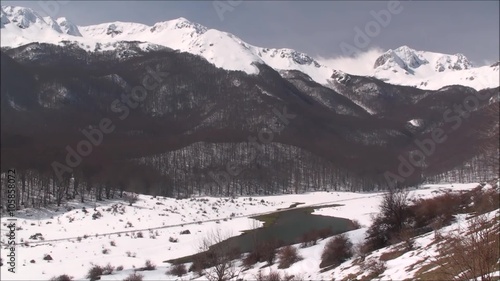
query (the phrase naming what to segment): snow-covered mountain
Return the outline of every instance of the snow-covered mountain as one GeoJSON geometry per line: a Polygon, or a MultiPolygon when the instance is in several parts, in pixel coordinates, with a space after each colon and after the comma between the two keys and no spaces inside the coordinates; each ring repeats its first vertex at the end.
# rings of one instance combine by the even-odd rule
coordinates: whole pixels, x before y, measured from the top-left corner
{"type": "Polygon", "coordinates": [[[373,76],[391,83],[405,85],[416,86],[420,88],[431,89],[437,89],[450,84],[458,84],[468,86],[478,89],[491,87],[495,87],[499,85],[499,77],[498,66],[493,66],[474,67],[472,63],[462,54],[457,54],[453,55],[424,51],[417,51],[406,46],[402,46],[393,50],[389,50],[375,60],[373,68],[374,69],[373,76]]]}
{"type": "Polygon", "coordinates": [[[450,55],[412,50],[407,46],[402,46],[394,50],[389,50],[381,56],[375,61],[374,67],[377,71],[384,70],[396,70],[399,68],[412,73],[417,69],[425,66],[427,71],[439,72],[457,70],[463,70],[472,68],[472,64],[468,60],[463,54],[450,55]]]}
{"type": "MultiPolygon", "coordinates": [[[[22,7],[2,6],[0,13],[1,47],[16,47],[34,42],[63,45],[72,42],[89,51],[102,51],[120,48],[123,42],[143,42],[138,46],[144,50],[157,49],[162,46],[201,56],[218,67],[230,70],[239,70],[251,74],[258,74],[258,69],[253,63],[264,63],[277,70],[297,70],[306,74],[313,80],[324,85],[329,85],[335,70],[342,70],[340,66],[321,63],[306,54],[290,49],[274,49],[258,47],[249,44],[232,34],[209,28],[182,18],[157,23],[151,26],[138,23],[116,22],[87,26],[77,26],[65,18],[54,19],[49,17],[42,17],[31,9],[22,7]]],[[[499,87],[499,65],[474,67],[463,54],[452,55],[414,50],[405,45],[393,50],[389,50],[372,62],[365,62],[373,65],[373,70],[369,75],[393,84],[407,85],[425,89],[435,90],[453,84],[458,84],[472,87],[478,89],[499,87]]],[[[350,73],[358,75],[366,75],[366,73],[350,73]]]]}
{"type": "MultiPolygon", "coordinates": [[[[462,54],[458,54],[452,55],[426,51],[418,51],[406,46],[402,46],[393,50],[389,50],[379,56],[373,61],[369,60],[358,62],[369,66],[370,70],[363,69],[357,72],[351,68],[350,74],[372,76],[389,83],[402,85],[413,86],[424,89],[436,90],[449,85],[457,84],[471,87],[478,90],[486,88],[499,87],[499,68],[498,63],[488,66],[474,67],[472,63],[462,54]]],[[[324,63],[331,67],[341,69],[343,65],[336,65],[335,60],[330,63],[324,63]]],[[[362,57],[361,60],[369,58],[362,57]]]]}
{"type": "Polygon", "coordinates": [[[326,84],[333,71],[329,68],[320,64],[308,55],[289,49],[274,49],[262,48],[251,45],[231,34],[217,30],[208,28],[183,18],[157,23],[152,26],[136,23],[120,22],[106,23],[88,26],[76,26],[65,18],[53,19],[49,17],[43,18],[34,11],[28,8],[7,6],[2,6],[1,13],[1,47],[16,47],[33,42],[39,42],[57,44],[64,44],[69,41],[75,43],[89,51],[112,49],[116,48],[117,42],[126,41],[139,41],[159,45],[202,56],[210,62],[219,67],[229,70],[239,70],[251,74],[258,74],[258,69],[253,63],[264,63],[278,70],[298,70],[307,74],[314,80],[322,84],[326,84]]]}

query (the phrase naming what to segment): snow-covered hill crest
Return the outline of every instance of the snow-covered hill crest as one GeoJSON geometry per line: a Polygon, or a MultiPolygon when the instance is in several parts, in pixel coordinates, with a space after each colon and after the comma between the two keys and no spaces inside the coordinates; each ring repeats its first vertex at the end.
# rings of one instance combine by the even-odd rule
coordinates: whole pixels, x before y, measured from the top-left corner
{"type": "MultiPolygon", "coordinates": [[[[86,26],[77,26],[64,17],[56,19],[43,17],[31,9],[11,6],[2,6],[0,13],[1,47],[16,47],[35,42],[63,45],[71,42],[89,51],[108,50],[127,47],[126,42],[142,42],[145,50],[154,49],[161,46],[201,56],[216,66],[228,70],[243,71],[250,75],[259,73],[255,63],[265,64],[277,70],[297,70],[303,72],[316,82],[325,85],[331,84],[333,69],[344,70],[341,66],[319,61],[306,54],[287,48],[277,49],[257,47],[249,44],[232,34],[209,28],[182,18],[159,22],[151,26],[129,22],[115,22],[86,26]]],[[[472,87],[477,90],[499,86],[498,66],[475,67],[462,53],[453,55],[423,51],[417,51],[407,46],[402,46],[393,50],[389,50],[375,60],[366,63],[373,67],[370,73],[350,73],[358,75],[368,75],[393,84],[405,85],[432,90],[436,90],[445,86],[456,84],[472,87]]]]}
{"type": "Polygon", "coordinates": [[[458,54],[452,55],[437,53],[422,51],[417,51],[406,46],[402,46],[394,50],[389,50],[378,58],[375,62],[374,67],[375,71],[386,70],[390,70],[392,71],[402,69],[413,74],[416,72],[423,72],[423,70],[430,72],[439,72],[464,70],[473,68],[472,63],[462,54],[458,54]]]}
{"type": "Polygon", "coordinates": [[[79,28],[73,23],[68,20],[64,17],[60,17],[62,18],[58,18],[56,21],[63,33],[73,36],[83,37],[82,36],[82,34],[80,32],[79,28]]]}
{"type": "Polygon", "coordinates": [[[41,42],[61,45],[63,41],[74,42],[89,51],[95,51],[97,46],[107,46],[111,48],[121,41],[138,41],[171,48],[201,56],[218,67],[226,69],[243,71],[249,74],[258,74],[258,69],[254,63],[266,64],[277,70],[298,70],[308,75],[318,83],[326,84],[330,78],[332,70],[320,64],[310,56],[290,49],[276,49],[262,48],[250,45],[234,35],[214,29],[210,29],[181,17],[177,19],[157,23],[151,26],[138,23],[122,22],[116,22],[87,26],[76,26],[65,18],[53,19],[49,17],[43,18],[31,9],[11,6],[2,6],[1,13],[1,28],[2,36],[1,47],[16,47],[33,42],[41,42]]]}
{"type": "MultiPolygon", "coordinates": [[[[392,84],[411,86],[428,90],[436,90],[446,86],[457,84],[474,88],[477,90],[499,87],[500,82],[498,65],[476,67],[469,61],[465,55],[459,53],[454,55],[425,51],[418,51],[406,46],[402,46],[393,50],[389,50],[379,56],[373,61],[361,61],[356,63],[370,64],[372,69],[358,73],[354,70],[348,71],[350,74],[361,75],[368,75],[392,84]]],[[[342,68],[342,65],[337,65],[333,62],[327,64],[334,68],[342,68]]]]}

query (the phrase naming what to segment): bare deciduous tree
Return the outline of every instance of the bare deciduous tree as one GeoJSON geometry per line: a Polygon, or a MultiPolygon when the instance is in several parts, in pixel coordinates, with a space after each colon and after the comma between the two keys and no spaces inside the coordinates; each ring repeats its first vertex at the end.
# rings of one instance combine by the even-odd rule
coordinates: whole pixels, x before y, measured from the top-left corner
{"type": "Polygon", "coordinates": [[[205,251],[204,258],[205,259],[204,264],[211,266],[202,271],[209,281],[226,281],[237,277],[240,273],[236,267],[235,260],[239,258],[240,253],[237,247],[228,246],[226,245],[222,246],[219,244],[232,236],[230,233],[225,233],[218,229],[207,234],[201,241],[201,249],[205,251]]]}
{"type": "Polygon", "coordinates": [[[410,217],[409,196],[409,191],[404,189],[391,189],[385,193],[379,208],[379,213],[373,220],[372,224],[367,231],[367,239],[365,245],[369,251],[378,249],[386,246],[405,229],[408,225],[410,217]]]}
{"type": "Polygon", "coordinates": [[[391,189],[384,195],[380,209],[380,213],[386,218],[386,222],[393,227],[395,232],[399,232],[403,229],[409,213],[409,191],[406,189],[391,189]]]}
{"type": "Polygon", "coordinates": [[[139,198],[138,194],[131,192],[126,192],[128,193],[124,193],[123,197],[129,204],[129,206],[133,206],[131,205],[135,203],[139,200],[139,198]]]}

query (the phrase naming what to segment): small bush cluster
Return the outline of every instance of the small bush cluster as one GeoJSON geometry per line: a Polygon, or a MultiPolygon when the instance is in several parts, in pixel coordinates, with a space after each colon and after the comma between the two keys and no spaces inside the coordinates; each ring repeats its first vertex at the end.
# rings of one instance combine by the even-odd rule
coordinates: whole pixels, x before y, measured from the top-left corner
{"type": "Polygon", "coordinates": [[[135,258],[136,257],[136,253],[133,253],[129,251],[126,252],[127,257],[131,257],[135,258]]]}
{"type": "Polygon", "coordinates": [[[91,280],[89,281],[94,281],[99,280],[101,275],[103,275],[104,270],[103,267],[97,265],[93,265],[89,270],[86,276],[86,278],[88,278],[91,280]]]}
{"type": "Polygon", "coordinates": [[[113,204],[110,209],[106,210],[109,211],[113,214],[124,214],[125,212],[125,206],[124,206],[121,204],[113,204]]]}
{"type": "Polygon", "coordinates": [[[94,212],[92,215],[92,219],[95,220],[96,220],[102,217],[102,214],[98,211],[94,212]]]}
{"type": "Polygon", "coordinates": [[[290,267],[293,264],[298,261],[302,259],[302,258],[298,253],[297,249],[295,247],[291,246],[286,246],[282,248],[277,252],[277,256],[279,261],[278,268],[282,269],[290,267]]]}
{"type": "Polygon", "coordinates": [[[108,275],[112,274],[115,269],[114,265],[113,267],[109,262],[106,266],[102,267],[102,275],[108,275]]]}
{"type": "Polygon", "coordinates": [[[364,279],[371,280],[382,274],[387,268],[385,262],[378,260],[374,259],[370,259],[363,264],[362,269],[364,272],[368,272],[368,275],[364,279]]]}
{"type": "Polygon", "coordinates": [[[150,261],[152,260],[146,260],[144,270],[149,270],[147,271],[154,270],[156,269],[156,265],[152,262],[150,261]]]}
{"type": "Polygon", "coordinates": [[[133,273],[131,274],[122,281],[142,281],[144,276],[141,274],[135,273],[133,273]]]}
{"type": "Polygon", "coordinates": [[[179,264],[172,266],[172,267],[167,273],[175,276],[180,277],[186,274],[187,272],[186,266],[183,264],[179,264]]]}
{"type": "Polygon", "coordinates": [[[328,266],[332,266],[334,267],[339,265],[353,256],[353,246],[348,237],[344,234],[340,234],[327,242],[323,251],[321,258],[320,269],[328,266]]]}
{"type": "Polygon", "coordinates": [[[29,239],[34,240],[39,240],[37,239],[41,240],[45,240],[43,238],[43,235],[40,233],[36,233],[36,234],[30,236],[29,239]]]}
{"type": "Polygon", "coordinates": [[[283,245],[283,242],[275,239],[271,239],[260,243],[248,254],[247,254],[243,260],[243,265],[246,267],[250,267],[258,262],[267,262],[269,266],[273,264],[276,256],[276,249],[283,245]]]}
{"type": "Polygon", "coordinates": [[[352,224],[355,229],[358,229],[362,227],[361,223],[357,220],[353,219],[355,220],[351,220],[352,224]]]}
{"type": "Polygon", "coordinates": [[[123,196],[123,199],[129,203],[129,206],[133,206],[131,205],[135,203],[139,200],[139,198],[138,194],[134,193],[125,192],[123,196]]]}
{"type": "Polygon", "coordinates": [[[72,281],[74,277],[64,274],[56,277],[53,277],[49,280],[52,281],[72,281]]]}
{"type": "Polygon", "coordinates": [[[101,275],[110,275],[113,273],[114,269],[116,268],[109,263],[106,266],[92,265],[88,272],[86,276],[86,278],[88,278],[92,281],[99,280],[101,275]]]}

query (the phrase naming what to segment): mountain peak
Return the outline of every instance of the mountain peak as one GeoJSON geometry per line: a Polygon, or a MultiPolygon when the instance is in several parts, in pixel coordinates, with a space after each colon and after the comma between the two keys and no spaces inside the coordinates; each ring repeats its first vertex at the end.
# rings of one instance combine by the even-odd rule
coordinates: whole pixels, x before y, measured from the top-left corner
{"type": "Polygon", "coordinates": [[[394,50],[394,51],[399,52],[415,53],[416,51],[415,49],[411,48],[410,47],[406,45],[403,45],[399,47],[394,50]]]}
{"type": "Polygon", "coordinates": [[[320,64],[318,62],[308,55],[292,49],[286,48],[277,49],[273,49],[263,48],[261,51],[262,53],[267,54],[272,58],[276,57],[283,58],[287,58],[292,60],[296,63],[300,65],[307,65],[312,64],[316,67],[320,67],[320,64]]]}
{"type": "Polygon", "coordinates": [[[43,17],[33,10],[25,7],[11,6],[1,6],[1,26],[3,29],[5,25],[10,23],[21,29],[27,29],[33,27],[39,30],[52,30],[58,33],[62,33],[74,36],[82,36],[77,26],[69,21],[64,17],[59,18],[56,20],[49,16],[43,17]]]}
{"type": "Polygon", "coordinates": [[[437,72],[442,72],[448,70],[462,70],[469,69],[473,67],[472,63],[462,54],[458,53],[454,55],[443,55],[437,60],[435,64],[435,68],[437,72]]]}
{"type": "Polygon", "coordinates": [[[159,32],[164,30],[181,29],[191,29],[197,33],[197,34],[201,34],[205,33],[208,29],[204,26],[200,24],[192,22],[185,18],[181,17],[179,18],[167,21],[155,23],[153,27],[151,28],[151,32],[159,32]]]}
{"type": "Polygon", "coordinates": [[[74,36],[78,36],[80,37],[82,36],[77,26],[68,20],[64,17],[61,17],[56,20],[62,31],[66,34],[74,36]]]}
{"type": "Polygon", "coordinates": [[[472,63],[462,54],[459,53],[452,55],[416,50],[404,45],[393,50],[389,50],[376,59],[373,69],[382,70],[390,70],[393,72],[398,72],[398,68],[406,71],[406,74],[413,74],[416,69],[424,65],[429,65],[436,72],[464,70],[469,69],[473,67],[472,63]]]}
{"type": "Polygon", "coordinates": [[[386,52],[387,56],[385,56],[383,60],[378,62],[379,66],[388,63],[387,67],[390,67],[396,65],[405,70],[410,71],[410,69],[414,69],[424,64],[426,64],[429,62],[420,54],[415,50],[405,45],[400,47],[399,47],[394,50],[390,50],[386,52]]]}
{"type": "Polygon", "coordinates": [[[14,13],[21,14],[34,14],[38,15],[35,11],[30,8],[18,6],[6,5],[2,5],[1,8],[1,10],[8,14],[12,14],[14,13]]]}
{"type": "Polygon", "coordinates": [[[187,19],[183,17],[179,17],[179,18],[171,20],[173,22],[178,22],[193,23],[187,19]]]}
{"type": "Polygon", "coordinates": [[[43,17],[42,17],[32,9],[24,7],[12,6],[1,6],[2,17],[2,28],[4,24],[11,23],[16,24],[20,29],[25,29],[36,23],[41,24],[50,24],[45,21],[43,17]]]}

